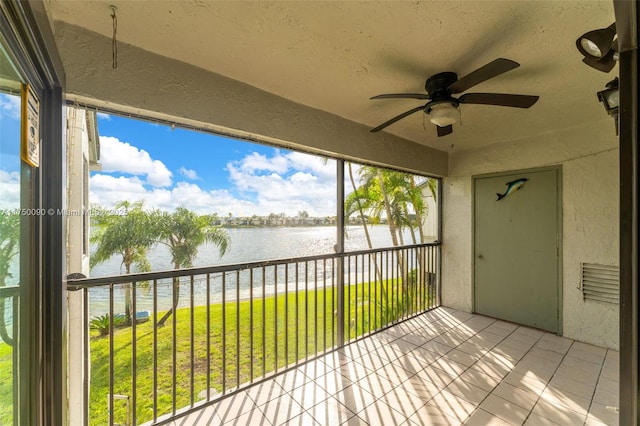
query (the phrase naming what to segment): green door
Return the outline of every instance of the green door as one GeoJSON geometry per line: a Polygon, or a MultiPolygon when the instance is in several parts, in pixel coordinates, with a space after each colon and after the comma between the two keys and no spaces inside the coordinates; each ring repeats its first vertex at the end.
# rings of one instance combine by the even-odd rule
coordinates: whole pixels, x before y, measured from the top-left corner
{"type": "Polygon", "coordinates": [[[559,169],[501,175],[497,177],[480,177],[475,179],[474,192],[475,211],[474,216],[474,264],[474,310],[478,313],[554,332],[559,332],[559,251],[560,235],[559,212],[560,205],[559,184],[559,169]],[[519,188],[498,201],[496,194],[504,194],[508,188],[507,184],[524,178],[528,180],[519,188]]]}

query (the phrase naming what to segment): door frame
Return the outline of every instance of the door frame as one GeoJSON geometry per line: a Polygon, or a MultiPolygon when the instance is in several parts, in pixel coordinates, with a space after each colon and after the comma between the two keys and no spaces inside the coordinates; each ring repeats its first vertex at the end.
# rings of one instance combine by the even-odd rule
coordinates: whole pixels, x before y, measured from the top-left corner
{"type": "Polygon", "coordinates": [[[476,232],[475,228],[476,216],[476,201],[475,192],[477,180],[487,178],[506,176],[517,174],[551,171],[556,171],[557,183],[556,193],[557,199],[557,231],[556,235],[558,251],[558,268],[557,273],[558,295],[558,330],[557,335],[563,335],[563,227],[563,205],[562,188],[563,184],[562,175],[562,165],[551,166],[523,169],[518,169],[506,171],[474,175],[472,175],[472,185],[471,196],[472,200],[471,215],[471,251],[472,255],[471,264],[472,271],[471,284],[471,304],[472,312],[476,313],[476,232]]]}
{"type": "MultiPolygon", "coordinates": [[[[21,354],[18,369],[18,400],[14,402],[14,425],[67,425],[66,299],[65,262],[65,228],[63,215],[23,216],[22,221],[29,234],[21,237],[21,243],[29,247],[20,254],[28,256],[28,264],[21,259],[21,283],[20,287],[19,338],[18,346],[21,354]]],[[[64,69],[55,44],[55,39],[42,1],[0,0],[0,30],[22,74],[40,99],[40,167],[27,170],[30,176],[30,192],[28,200],[21,200],[38,209],[60,211],[64,208],[66,169],[65,148],[63,136],[64,69]]]]}

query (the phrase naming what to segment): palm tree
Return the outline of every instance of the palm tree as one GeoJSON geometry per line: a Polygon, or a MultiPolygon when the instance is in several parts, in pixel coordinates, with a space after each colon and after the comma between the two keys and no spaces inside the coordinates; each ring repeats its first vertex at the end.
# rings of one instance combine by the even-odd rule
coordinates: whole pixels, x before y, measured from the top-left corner
{"type": "MultiPolygon", "coordinates": [[[[213,243],[219,249],[220,257],[224,255],[230,243],[230,237],[226,231],[212,224],[214,217],[210,215],[199,215],[183,207],[179,207],[173,213],[155,212],[154,216],[158,218],[157,241],[169,247],[174,268],[179,269],[192,267],[200,246],[207,242],[213,243]]],[[[172,308],[158,321],[158,325],[162,326],[177,308],[179,300],[179,277],[173,277],[173,301],[172,308]]]]}
{"type": "MultiPolygon", "coordinates": [[[[90,266],[93,267],[108,260],[114,255],[122,256],[121,266],[124,266],[126,275],[132,273],[134,267],[137,272],[146,272],[151,269],[147,256],[147,250],[154,244],[152,223],[149,213],[143,210],[143,201],[133,203],[122,201],[115,205],[117,209],[124,210],[124,214],[120,215],[108,214],[100,214],[93,216],[93,225],[96,226],[91,236],[91,242],[97,245],[96,251],[91,255],[90,266]]],[[[124,284],[125,298],[125,323],[130,324],[133,319],[131,308],[132,292],[131,283],[124,284]]]]}
{"type": "MultiPolygon", "coordinates": [[[[12,277],[10,270],[13,263],[14,259],[19,253],[20,221],[20,216],[16,214],[10,214],[0,213],[0,288],[6,286],[6,279],[12,277]]],[[[5,300],[0,300],[0,338],[8,344],[13,346],[13,338],[7,333],[5,321],[5,300]]]]}

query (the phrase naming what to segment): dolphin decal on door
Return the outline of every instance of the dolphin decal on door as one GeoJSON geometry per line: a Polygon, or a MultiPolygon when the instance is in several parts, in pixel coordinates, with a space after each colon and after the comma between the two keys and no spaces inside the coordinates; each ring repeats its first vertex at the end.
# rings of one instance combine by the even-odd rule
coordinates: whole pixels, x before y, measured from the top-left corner
{"type": "Polygon", "coordinates": [[[497,193],[497,201],[499,201],[507,196],[512,193],[520,189],[529,179],[525,178],[521,178],[516,180],[506,183],[507,187],[507,189],[503,194],[497,193]]]}

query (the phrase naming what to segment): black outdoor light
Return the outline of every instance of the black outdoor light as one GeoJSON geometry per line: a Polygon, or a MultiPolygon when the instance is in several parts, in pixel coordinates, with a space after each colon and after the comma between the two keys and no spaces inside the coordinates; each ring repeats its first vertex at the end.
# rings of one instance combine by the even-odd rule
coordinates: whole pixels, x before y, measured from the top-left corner
{"type": "Polygon", "coordinates": [[[607,83],[604,90],[597,93],[598,98],[603,104],[607,113],[614,118],[616,129],[616,135],[618,135],[618,122],[619,100],[619,89],[618,78],[616,77],[615,79],[607,83]]]}
{"type": "Polygon", "coordinates": [[[583,62],[597,70],[607,73],[613,69],[618,56],[617,49],[616,30],[615,22],[608,27],[601,29],[589,31],[576,40],[576,45],[581,54],[584,55],[583,62]]]}

